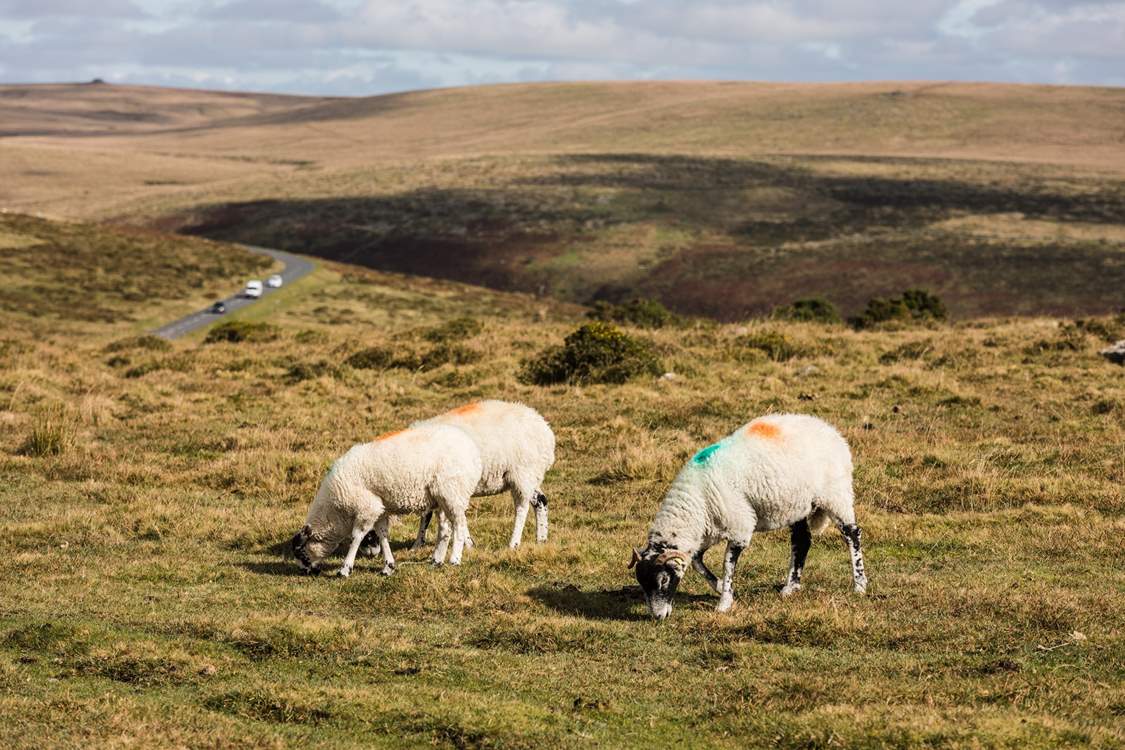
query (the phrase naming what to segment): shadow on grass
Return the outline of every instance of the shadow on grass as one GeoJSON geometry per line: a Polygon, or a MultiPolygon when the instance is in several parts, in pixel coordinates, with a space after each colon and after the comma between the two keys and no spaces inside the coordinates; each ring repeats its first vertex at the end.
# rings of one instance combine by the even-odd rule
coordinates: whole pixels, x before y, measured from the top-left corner
{"type": "MultiPolygon", "coordinates": [[[[644,605],[644,599],[640,586],[625,586],[618,589],[608,589],[584,591],[571,584],[555,584],[533,588],[527,591],[527,595],[561,614],[603,620],[641,621],[651,619],[644,605]]],[[[686,603],[693,603],[714,598],[710,596],[680,593],[676,597],[676,604],[682,606],[686,603]]]]}
{"type": "MultiPolygon", "coordinates": [[[[265,559],[238,563],[240,567],[257,574],[281,576],[304,575],[291,551],[290,541],[286,539],[272,544],[258,550],[258,554],[265,559]]],[[[322,562],[322,571],[320,575],[329,575],[337,569],[345,551],[342,547],[322,562]]],[[[382,569],[382,560],[361,555],[356,558],[356,570],[369,565],[382,569]]],[[[391,540],[392,552],[398,553],[411,548],[413,540],[391,540]]]]}

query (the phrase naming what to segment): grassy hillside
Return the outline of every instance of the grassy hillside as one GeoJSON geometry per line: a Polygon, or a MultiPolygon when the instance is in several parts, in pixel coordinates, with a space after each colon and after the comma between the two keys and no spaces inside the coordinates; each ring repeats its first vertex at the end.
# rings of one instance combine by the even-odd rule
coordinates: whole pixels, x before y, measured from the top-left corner
{"type": "Polygon", "coordinates": [[[1104,338],[1125,335],[1123,319],[989,321],[872,332],[806,324],[690,322],[683,327],[629,333],[653,341],[669,377],[615,385],[531,387],[516,379],[522,363],[562,340],[583,318],[575,308],[484,289],[330,264],[282,300],[260,342],[208,344],[198,338],[156,351],[115,324],[85,323],[80,333],[29,328],[21,312],[0,311],[0,553],[9,567],[0,584],[0,738],[12,746],[280,746],[484,747],[708,745],[722,747],[1115,747],[1125,740],[1123,498],[1125,471],[1122,370],[1095,355],[1104,338]],[[558,463],[545,482],[552,515],[551,542],[507,551],[511,504],[503,497],[475,501],[469,520],[477,544],[461,568],[434,570],[405,547],[413,535],[412,518],[392,528],[400,571],[388,580],[364,560],[349,580],[301,577],[280,549],[299,526],[321,473],[350,444],[482,396],[520,399],[543,411],[558,435],[558,463]],[[785,601],[776,595],[789,555],[786,534],[759,534],[743,557],[734,611],[718,616],[703,581],[689,573],[669,621],[651,623],[626,565],[677,468],[697,449],[760,413],[811,412],[838,424],[857,456],[856,489],[872,584],[868,597],[851,596],[846,550],[831,533],[814,541],[803,592],[785,601]],[[442,343],[439,327],[468,314],[484,324],[481,332],[455,341],[463,364],[359,369],[344,362],[361,348],[384,347],[420,363],[442,343]]]}
{"type": "Polygon", "coordinates": [[[36,336],[45,334],[91,332],[98,336],[132,330],[174,318],[237,291],[248,278],[270,270],[272,261],[235,246],[138,229],[107,228],[85,223],[63,223],[25,215],[0,213],[0,308],[11,324],[36,336]]]}
{"type": "Polygon", "coordinates": [[[0,140],[0,205],[178,229],[218,238],[242,239],[366,265],[558,296],[573,301],[646,293],[683,312],[734,320],[801,296],[823,294],[851,313],[873,296],[925,285],[948,299],[952,315],[1095,314],[1117,309],[1125,234],[1125,152],[1120,143],[1125,90],[979,84],[883,83],[816,85],[652,82],[489,86],[351,99],[276,97],[105,86],[0,88],[0,112],[21,122],[0,140]],[[120,112],[110,125],[93,114],[120,112]]]}

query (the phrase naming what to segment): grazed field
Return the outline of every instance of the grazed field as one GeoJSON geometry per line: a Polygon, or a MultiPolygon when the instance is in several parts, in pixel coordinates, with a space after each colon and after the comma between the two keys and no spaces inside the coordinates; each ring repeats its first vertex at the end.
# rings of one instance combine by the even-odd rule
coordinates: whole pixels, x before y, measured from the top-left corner
{"type": "MultiPolygon", "coordinates": [[[[1125,467],[1123,372],[1094,353],[1105,337],[1122,335],[1125,320],[997,320],[876,332],[756,321],[727,325],[699,322],[649,333],[673,378],[610,386],[529,387],[516,380],[521,362],[562,339],[582,318],[577,308],[483,289],[328,264],[278,300],[270,315],[277,338],[257,343],[183,342],[164,350],[134,339],[136,322],[46,319],[18,310],[0,310],[0,550],[9,568],[0,583],[0,739],[10,746],[415,747],[682,746],[755,747],[1119,747],[1125,740],[1125,568],[1122,549],[1125,467]],[[350,580],[300,577],[279,550],[300,523],[320,474],[349,444],[481,396],[521,399],[545,413],[559,437],[558,463],[546,481],[553,521],[550,542],[507,551],[510,503],[505,497],[476,501],[469,520],[477,544],[460,569],[433,570],[407,549],[412,518],[392,529],[401,569],[388,580],[362,561],[350,580]],[[786,535],[760,535],[743,558],[733,613],[718,616],[702,580],[688,575],[670,620],[651,623],[626,565],[672,475],[693,451],[760,413],[811,412],[838,424],[856,453],[858,505],[872,583],[868,597],[851,596],[844,546],[831,534],[814,541],[803,592],[785,601],[776,596],[789,557],[786,535]],[[342,362],[368,345],[422,354],[437,345],[419,334],[466,314],[484,322],[483,332],[457,344],[481,355],[476,361],[427,369],[358,370],[342,362]],[[748,338],[767,329],[788,336],[791,358],[772,361],[748,338]]],[[[92,249],[132,240],[113,234],[70,247],[77,263],[92,249]]]]}
{"type": "Polygon", "coordinates": [[[1125,150],[1120,147],[1125,94],[1121,89],[973,84],[886,83],[812,85],[655,82],[489,86],[353,99],[324,99],[101,86],[0,87],[0,166],[0,206],[190,231],[214,238],[237,238],[381,269],[417,273],[583,301],[646,294],[682,312],[733,321],[801,295],[822,294],[851,314],[871,297],[923,285],[943,295],[956,318],[1017,314],[1088,315],[1116,311],[1125,274],[1125,150]]]}

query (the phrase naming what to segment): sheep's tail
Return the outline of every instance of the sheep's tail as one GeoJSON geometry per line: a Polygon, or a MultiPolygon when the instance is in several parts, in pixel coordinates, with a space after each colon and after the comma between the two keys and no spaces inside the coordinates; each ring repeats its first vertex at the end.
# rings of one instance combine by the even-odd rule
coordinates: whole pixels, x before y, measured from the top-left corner
{"type": "Polygon", "coordinates": [[[831,523],[831,519],[828,513],[822,509],[816,508],[808,518],[808,525],[812,534],[819,534],[826,530],[831,523]]]}

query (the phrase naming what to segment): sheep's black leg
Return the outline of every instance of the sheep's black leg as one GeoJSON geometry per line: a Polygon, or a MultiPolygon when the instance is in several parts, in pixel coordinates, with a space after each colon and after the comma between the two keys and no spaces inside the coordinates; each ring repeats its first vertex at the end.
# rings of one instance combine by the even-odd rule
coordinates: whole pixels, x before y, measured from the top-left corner
{"type": "Polygon", "coordinates": [[[807,519],[802,519],[791,526],[791,562],[788,579],[781,591],[781,596],[787,596],[799,590],[802,572],[811,543],[811,532],[809,528],[807,519]]]}
{"type": "Polygon", "coordinates": [[[721,582],[720,600],[716,608],[717,612],[727,612],[733,604],[733,579],[738,560],[745,547],[746,546],[730,540],[727,547],[724,562],[724,576],[721,582]]]}
{"type": "Polygon", "coordinates": [[[692,564],[695,570],[706,579],[708,583],[716,593],[721,593],[719,580],[706,565],[703,558],[706,549],[701,549],[694,554],[692,558],[692,564]]]}
{"type": "Polygon", "coordinates": [[[422,514],[420,520],[417,538],[410,549],[415,550],[422,548],[425,544],[425,538],[427,529],[431,522],[433,514],[433,510],[431,509],[422,514]]]}
{"type": "Polygon", "coordinates": [[[843,524],[839,526],[849,549],[851,557],[854,583],[853,592],[858,593],[865,593],[867,585],[867,580],[861,548],[861,531],[859,526],[855,524],[843,524]]]}

